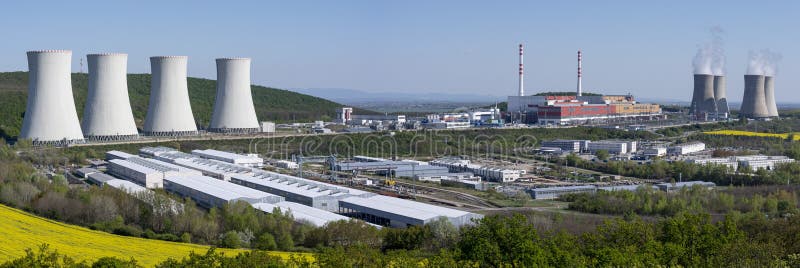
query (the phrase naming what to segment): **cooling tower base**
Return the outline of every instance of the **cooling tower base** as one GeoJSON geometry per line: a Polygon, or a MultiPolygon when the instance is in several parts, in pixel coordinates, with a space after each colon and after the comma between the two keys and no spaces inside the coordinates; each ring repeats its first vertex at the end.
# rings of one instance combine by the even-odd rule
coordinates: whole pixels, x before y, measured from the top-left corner
{"type": "Polygon", "coordinates": [[[170,137],[191,136],[195,136],[199,135],[199,131],[165,131],[161,132],[144,132],[143,134],[147,136],[162,137],[170,137]]]}
{"type": "Polygon", "coordinates": [[[102,135],[86,136],[87,141],[123,141],[136,140],[140,137],[137,133],[132,135],[102,135]]]}
{"type": "Polygon", "coordinates": [[[47,141],[33,140],[32,143],[33,146],[47,146],[66,147],[75,144],[82,144],[86,142],[85,140],[81,139],[76,139],[74,140],[67,140],[47,141]]]}
{"type": "Polygon", "coordinates": [[[211,132],[229,134],[250,134],[260,132],[260,128],[209,128],[208,131],[211,132]]]}

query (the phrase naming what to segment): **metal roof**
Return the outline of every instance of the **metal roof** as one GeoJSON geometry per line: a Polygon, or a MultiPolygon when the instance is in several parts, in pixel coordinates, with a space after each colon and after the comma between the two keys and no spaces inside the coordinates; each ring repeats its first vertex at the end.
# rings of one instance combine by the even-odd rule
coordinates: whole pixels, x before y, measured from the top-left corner
{"type": "Polygon", "coordinates": [[[100,172],[96,173],[93,173],[87,176],[88,180],[89,180],[98,184],[104,184],[109,181],[118,179],[114,177],[104,173],[98,173],[100,172]]]}
{"type": "Polygon", "coordinates": [[[150,191],[148,189],[132,182],[124,180],[118,179],[114,179],[105,182],[105,185],[122,190],[130,194],[131,194],[150,191]]]}
{"type": "Polygon", "coordinates": [[[258,203],[252,204],[253,207],[268,213],[272,213],[275,208],[278,208],[281,212],[290,214],[297,221],[307,222],[312,224],[315,226],[320,227],[330,222],[345,220],[349,220],[350,218],[327,211],[292,202],[283,201],[274,204],[264,203],[258,203]]]}
{"type": "Polygon", "coordinates": [[[208,157],[213,157],[220,158],[233,161],[238,160],[259,161],[263,161],[263,159],[257,157],[245,155],[237,154],[229,152],[222,151],[210,149],[204,150],[192,150],[192,154],[208,157]]]}
{"type": "Polygon", "coordinates": [[[333,195],[342,192],[338,189],[333,187],[320,187],[320,185],[309,183],[299,180],[283,180],[277,177],[262,176],[234,175],[231,178],[238,180],[251,183],[278,190],[312,198],[315,197],[333,195]]]}
{"type": "Polygon", "coordinates": [[[342,199],[340,203],[349,203],[368,208],[422,221],[423,222],[439,217],[455,218],[464,216],[471,213],[468,212],[452,209],[404,199],[380,195],[368,197],[350,197],[342,199]]]}
{"type": "Polygon", "coordinates": [[[564,191],[583,190],[596,189],[596,186],[592,185],[581,185],[577,186],[569,186],[555,187],[537,188],[531,189],[531,191],[536,192],[545,192],[560,191],[564,191]]]}
{"type": "MultiPolygon", "coordinates": [[[[147,174],[161,173],[161,171],[152,168],[147,166],[140,165],[136,163],[125,160],[118,159],[114,159],[109,161],[109,162],[120,166],[140,173],[147,174]]],[[[111,168],[112,170],[113,168],[113,164],[111,168]]]]}
{"type": "Polygon", "coordinates": [[[185,177],[168,177],[164,179],[171,183],[178,184],[216,197],[228,201],[242,198],[261,199],[278,197],[278,196],[228,182],[205,176],[187,176],[185,177]]]}

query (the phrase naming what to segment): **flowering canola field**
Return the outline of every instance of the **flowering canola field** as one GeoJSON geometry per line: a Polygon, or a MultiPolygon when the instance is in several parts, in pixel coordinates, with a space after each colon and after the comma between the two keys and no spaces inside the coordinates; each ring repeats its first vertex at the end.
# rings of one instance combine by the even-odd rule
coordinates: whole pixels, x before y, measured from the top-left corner
{"type": "MultiPolygon", "coordinates": [[[[721,130],[717,131],[702,132],[705,134],[712,135],[727,135],[738,136],[759,137],[771,137],[785,139],[788,137],[789,133],[769,133],[751,132],[747,131],[729,130],[721,130]]],[[[793,140],[800,140],[800,135],[795,135],[793,140]]]]}
{"type": "MultiPolygon", "coordinates": [[[[46,243],[50,245],[50,249],[57,249],[59,253],[67,255],[79,261],[84,260],[92,261],[105,256],[112,256],[127,259],[134,257],[142,266],[151,267],[171,257],[179,259],[193,251],[203,255],[209,247],[195,244],[181,243],[122,236],[115,235],[86,228],[67,224],[32,215],[23,211],[2,205],[0,205],[0,264],[7,261],[24,256],[24,250],[28,248],[37,249],[39,245],[46,243]]],[[[229,256],[245,250],[217,249],[229,256]]],[[[290,253],[281,252],[270,252],[288,259],[290,253]]],[[[306,258],[311,258],[311,255],[307,254],[306,258]]]]}

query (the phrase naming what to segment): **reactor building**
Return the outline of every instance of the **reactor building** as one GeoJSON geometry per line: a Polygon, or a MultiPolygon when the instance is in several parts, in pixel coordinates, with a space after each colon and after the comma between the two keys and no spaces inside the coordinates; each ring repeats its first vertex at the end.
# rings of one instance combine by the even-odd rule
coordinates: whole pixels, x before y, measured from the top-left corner
{"type": "Polygon", "coordinates": [[[27,101],[20,138],[32,140],[34,144],[66,145],[83,142],[84,138],[78,118],[73,97],[71,78],[71,60],[72,52],[68,50],[44,50],[27,52],[29,71],[29,81],[27,101]]]}
{"type": "Polygon", "coordinates": [[[106,141],[127,140],[139,138],[130,104],[127,83],[127,54],[117,53],[87,54],[88,71],[89,69],[88,95],[85,105],[82,126],[83,133],[88,140],[106,141]]]}
{"type": "Polygon", "coordinates": [[[213,112],[208,131],[224,133],[253,133],[259,131],[259,124],[256,115],[252,98],[250,82],[250,66],[251,60],[248,58],[220,58],[216,60],[217,70],[216,95],[213,112]]]}
{"type": "Polygon", "coordinates": [[[188,93],[187,80],[187,70],[188,56],[157,56],[150,58],[151,64],[151,89],[147,113],[143,128],[144,135],[153,136],[179,136],[196,135],[198,131],[193,116],[188,93]]]}
{"type": "Polygon", "coordinates": [[[663,115],[659,104],[640,103],[636,101],[632,95],[605,95],[587,94],[583,92],[582,79],[582,52],[578,50],[577,75],[577,84],[575,92],[570,94],[551,94],[543,93],[532,95],[525,95],[523,85],[522,45],[520,45],[519,63],[519,83],[518,94],[507,98],[508,107],[506,115],[510,122],[530,124],[559,125],[591,123],[612,120],[639,118],[644,119],[657,117],[663,115]]]}

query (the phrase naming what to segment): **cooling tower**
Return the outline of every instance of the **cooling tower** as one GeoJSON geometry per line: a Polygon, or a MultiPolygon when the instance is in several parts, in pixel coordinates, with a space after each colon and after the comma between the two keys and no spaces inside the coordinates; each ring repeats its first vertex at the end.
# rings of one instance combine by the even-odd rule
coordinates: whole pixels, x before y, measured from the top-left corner
{"type": "Polygon", "coordinates": [[[717,114],[725,114],[729,113],[729,110],[726,97],[726,83],[725,76],[714,76],[714,96],[716,104],[717,114]]]}
{"type": "Polygon", "coordinates": [[[716,113],[716,107],[714,95],[714,79],[713,75],[703,74],[694,74],[694,89],[691,107],[691,110],[695,115],[712,113],[716,113]]]}
{"type": "Polygon", "coordinates": [[[138,134],[132,113],[129,99],[127,83],[127,54],[110,53],[108,54],[93,54],[87,55],[87,59],[89,74],[88,95],[85,106],[82,127],[83,132],[87,139],[106,141],[138,139],[138,134]]]}
{"type": "Polygon", "coordinates": [[[248,58],[222,58],[216,59],[217,69],[217,84],[213,115],[208,130],[213,132],[232,133],[250,133],[259,131],[259,125],[257,119],[251,94],[250,79],[250,64],[251,60],[248,58]]]}
{"type": "Polygon", "coordinates": [[[765,101],[768,111],[768,115],[771,117],[777,117],[779,116],[775,98],[774,93],[774,76],[765,76],[764,84],[765,96],[765,101]]]}
{"type": "Polygon", "coordinates": [[[744,75],[745,83],[745,90],[740,113],[745,117],[754,118],[762,118],[770,116],[766,103],[764,84],[765,78],[763,75],[744,75]]]}
{"type": "Polygon", "coordinates": [[[193,117],[188,94],[187,79],[187,65],[188,57],[184,56],[158,56],[150,58],[151,64],[151,90],[146,118],[143,129],[145,135],[156,136],[178,136],[193,135],[197,134],[197,128],[193,117]]]}
{"type": "Polygon", "coordinates": [[[20,138],[33,140],[33,144],[46,144],[65,145],[82,142],[84,139],[78,119],[72,92],[71,81],[71,58],[72,52],[67,50],[45,50],[43,51],[31,51],[27,52],[29,68],[29,85],[26,108],[20,138]]]}

